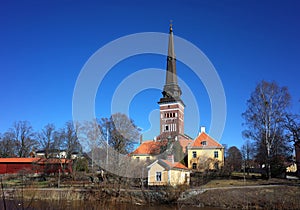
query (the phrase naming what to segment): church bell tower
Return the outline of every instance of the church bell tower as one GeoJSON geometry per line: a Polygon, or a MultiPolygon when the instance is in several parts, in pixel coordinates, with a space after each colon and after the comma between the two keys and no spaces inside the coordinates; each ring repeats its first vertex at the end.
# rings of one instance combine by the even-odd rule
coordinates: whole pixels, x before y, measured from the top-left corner
{"type": "Polygon", "coordinates": [[[168,53],[167,60],[166,75],[166,79],[162,94],[162,97],[158,103],[160,107],[160,136],[159,134],[160,139],[170,138],[175,139],[180,135],[184,135],[184,108],[185,106],[181,98],[182,93],[178,83],[176,68],[176,59],[175,55],[174,46],[173,31],[172,24],[170,24],[169,33],[168,53]]]}

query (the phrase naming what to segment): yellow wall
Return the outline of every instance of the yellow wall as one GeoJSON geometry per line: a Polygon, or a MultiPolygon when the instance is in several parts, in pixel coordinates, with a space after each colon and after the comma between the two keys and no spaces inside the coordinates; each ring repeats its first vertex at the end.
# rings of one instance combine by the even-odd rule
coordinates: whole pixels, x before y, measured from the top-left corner
{"type": "Polygon", "coordinates": [[[214,163],[217,162],[219,163],[218,166],[220,169],[224,164],[224,148],[189,148],[188,151],[188,168],[191,169],[192,169],[192,165],[193,163],[197,163],[197,166],[201,169],[199,170],[211,169],[209,170],[215,169],[214,163]],[[214,152],[217,151],[218,151],[218,158],[215,158],[214,156],[214,152]],[[195,158],[193,158],[193,153],[195,150],[197,157],[195,158]]]}
{"type": "Polygon", "coordinates": [[[151,160],[155,160],[157,158],[155,156],[147,155],[132,155],[132,158],[136,160],[139,159],[141,161],[147,161],[147,157],[149,157],[150,162],[151,160]]]}
{"type": "Polygon", "coordinates": [[[155,163],[149,168],[148,173],[148,185],[173,185],[189,184],[190,178],[190,172],[185,170],[181,170],[173,169],[167,171],[166,169],[159,164],[157,163],[155,163]],[[161,172],[162,174],[162,178],[160,182],[158,181],[156,181],[156,172],[161,172]]]}
{"type": "Polygon", "coordinates": [[[149,167],[148,174],[148,185],[167,185],[168,183],[168,176],[167,171],[165,171],[164,167],[163,167],[157,163],[155,163],[150,169],[149,167]],[[162,174],[161,181],[156,181],[156,172],[161,172],[162,174]]]}
{"type": "Polygon", "coordinates": [[[296,172],[297,170],[297,166],[294,162],[293,164],[289,166],[286,168],[286,172],[296,172]]]}
{"type": "Polygon", "coordinates": [[[188,171],[183,170],[179,170],[175,169],[177,170],[171,170],[167,173],[169,173],[170,182],[170,185],[176,185],[189,184],[190,176],[190,172],[188,171]]]}

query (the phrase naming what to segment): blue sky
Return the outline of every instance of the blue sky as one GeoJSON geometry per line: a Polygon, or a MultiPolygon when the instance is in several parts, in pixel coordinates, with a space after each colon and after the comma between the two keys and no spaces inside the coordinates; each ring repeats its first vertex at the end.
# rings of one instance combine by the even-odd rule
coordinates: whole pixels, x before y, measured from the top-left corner
{"type": "MultiPolygon", "coordinates": [[[[0,25],[1,29],[0,44],[0,133],[4,132],[17,120],[29,120],[36,131],[48,123],[53,123],[59,128],[67,121],[72,119],[72,96],[77,77],[87,60],[100,48],[109,42],[126,35],[142,32],[159,32],[168,33],[169,19],[174,21],[174,34],[191,42],[204,52],[216,68],[224,87],[227,103],[227,119],[221,143],[239,146],[244,142],[241,133],[243,129],[241,114],[246,108],[246,102],[257,83],[263,79],[269,81],[276,81],[279,85],[288,87],[293,99],[292,110],[299,113],[300,107],[299,77],[300,63],[300,3],[296,1],[239,1],[235,0],[221,1],[202,1],[195,0],[179,1],[175,0],[171,1],[74,1],[70,0],[48,1],[27,1],[9,1],[1,2],[0,11],[0,25]]],[[[166,58],[158,55],[145,55],[127,59],[111,70],[101,85],[102,91],[98,91],[95,110],[97,117],[108,117],[110,113],[110,103],[115,89],[123,78],[143,68],[166,68],[166,58]]],[[[149,114],[158,108],[157,102],[161,96],[160,90],[148,90],[137,94],[130,106],[130,117],[145,131],[153,125],[153,135],[157,135],[159,131],[155,128],[159,121],[149,122],[149,114]]],[[[200,107],[200,124],[209,127],[211,115],[210,102],[204,87],[183,64],[178,63],[177,70],[179,75],[195,93],[200,107]]],[[[188,110],[190,104],[186,104],[186,121],[193,121],[193,110],[188,110]]],[[[197,133],[187,133],[194,138],[197,133]]],[[[144,138],[152,138],[150,134],[144,138]]]]}

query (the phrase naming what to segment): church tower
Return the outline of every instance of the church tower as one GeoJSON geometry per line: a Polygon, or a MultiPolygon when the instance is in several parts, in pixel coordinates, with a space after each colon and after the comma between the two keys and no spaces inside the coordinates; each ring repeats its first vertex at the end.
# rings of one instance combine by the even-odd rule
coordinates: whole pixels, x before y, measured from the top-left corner
{"type": "Polygon", "coordinates": [[[172,24],[170,24],[169,33],[168,54],[167,58],[166,79],[162,94],[163,96],[158,103],[160,107],[160,131],[159,140],[170,138],[175,139],[180,136],[184,136],[184,108],[185,106],[181,98],[182,93],[178,83],[176,68],[176,59],[175,55],[174,46],[173,31],[172,24]]]}

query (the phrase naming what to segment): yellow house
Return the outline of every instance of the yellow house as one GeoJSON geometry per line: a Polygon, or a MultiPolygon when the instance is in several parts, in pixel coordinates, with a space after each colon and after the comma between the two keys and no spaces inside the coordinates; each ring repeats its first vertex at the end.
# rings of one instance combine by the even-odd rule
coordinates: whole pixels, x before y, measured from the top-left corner
{"type": "Polygon", "coordinates": [[[178,162],[173,163],[169,161],[161,159],[160,159],[158,160],[157,160],[147,167],[148,169],[148,184],[149,186],[158,185],[169,185],[173,186],[180,185],[189,185],[190,179],[190,172],[188,168],[182,164],[178,162]]]}
{"type": "MultiPolygon", "coordinates": [[[[138,161],[149,161],[156,160],[158,155],[162,153],[161,148],[162,146],[166,146],[168,142],[166,140],[164,141],[159,141],[152,140],[148,141],[145,141],[140,144],[130,155],[132,159],[134,159],[138,161]]],[[[182,138],[180,135],[178,140],[183,150],[183,153],[186,153],[186,149],[189,144],[192,144],[193,140],[189,139],[182,138]]]]}
{"type": "Polygon", "coordinates": [[[158,155],[160,151],[160,142],[150,141],[144,141],[135,151],[130,154],[132,158],[138,161],[147,161],[154,160],[156,159],[156,155],[158,155]]]}
{"type": "Polygon", "coordinates": [[[287,168],[286,166],[286,172],[293,172],[293,173],[297,172],[297,167],[296,163],[294,163],[290,164],[287,168]]]}
{"type": "Polygon", "coordinates": [[[188,153],[188,168],[191,169],[199,171],[210,170],[217,170],[224,166],[224,147],[206,133],[204,127],[203,129],[202,127],[201,132],[197,138],[196,138],[192,144],[187,147],[188,153]]]}

